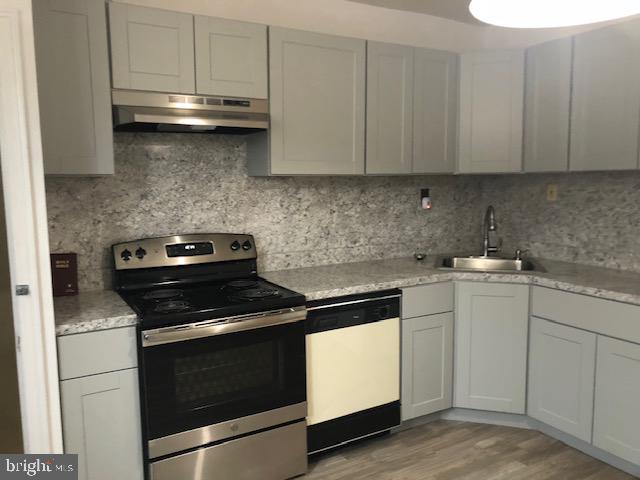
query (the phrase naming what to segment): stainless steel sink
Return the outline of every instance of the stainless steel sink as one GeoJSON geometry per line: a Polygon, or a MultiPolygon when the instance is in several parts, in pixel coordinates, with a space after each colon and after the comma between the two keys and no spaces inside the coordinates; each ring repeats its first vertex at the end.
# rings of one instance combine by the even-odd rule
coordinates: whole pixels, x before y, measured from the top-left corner
{"type": "Polygon", "coordinates": [[[495,257],[472,256],[466,257],[449,257],[441,258],[438,262],[438,267],[443,268],[461,270],[486,271],[544,271],[542,268],[527,260],[517,259],[511,259],[495,257]]]}

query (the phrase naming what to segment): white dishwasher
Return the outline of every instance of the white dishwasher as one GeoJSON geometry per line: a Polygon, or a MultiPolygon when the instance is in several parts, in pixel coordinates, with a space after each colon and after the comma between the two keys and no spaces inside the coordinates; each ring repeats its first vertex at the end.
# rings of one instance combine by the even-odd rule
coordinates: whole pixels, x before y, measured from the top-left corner
{"type": "Polygon", "coordinates": [[[307,303],[308,312],[306,334],[308,425],[308,452],[314,453],[388,430],[400,424],[400,290],[395,289],[368,294],[334,298],[307,303]]]}

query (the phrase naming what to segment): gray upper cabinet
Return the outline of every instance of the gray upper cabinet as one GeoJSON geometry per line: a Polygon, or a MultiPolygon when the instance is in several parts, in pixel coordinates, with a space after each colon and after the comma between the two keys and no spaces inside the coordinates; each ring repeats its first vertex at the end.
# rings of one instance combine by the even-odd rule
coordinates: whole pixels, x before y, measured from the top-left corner
{"type": "Polygon", "coordinates": [[[505,173],[522,171],[522,154],[524,75],[524,52],[519,50],[500,50],[469,53],[461,55],[460,76],[460,89],[459,148],[458,171],[462,173],[505,173]]]}
{"type": "Polygon", "coordinates": [[[103,0],[51,0],[33,2],[33,13],[42,138],[45,173],[61,175],[101,175],[114,174],[113,142],[109,77],[108,47],[105,6],[103,0]]]}
{"type": "Polygon", "coordinates": [[[411,47],[373,42],[368,42],[367,51],[367,108],[366,145],[366,174],[397,174],[410,173],[412,169],[412,147],[414,53],[411,47]]]}
{"type": "MultiPolygon", "coordinates": [[[[365,76],[366,44],[363,40],[278,28],[270,28],[270,105],[271,125],[268,142],[256,142],[263,146],[268,143],[270,156],[259,158],[250,158],[250,173],[279,175],[298,174],[364,174],[365,119],[365,76]]],[[[249,145],[249,156],[252,157],[253,146],[249,145]]]]}
{"type": "Polygon", "coordinates": [[[638,167],[638,141],[640,101],[640,24],[637,20],[581,34],[575,37],[570,162],[570,171],[634,169],[638,167]]]}
{"type": "Polygon", "coordinates": [[[451,173],[455,170],[458,81],[458,55],[448,52],[415,48],[414,53],[413,135],[413,152],[412,173],[451,173]]]}
{"type": "Polygon", "coordinates": [[[113,88],[164,92],[195,93],[194,44],[193,16],[188,14],[118,3],[109,3],[112,76],[113,88]]]}
{"type": "Polygon", "coordinates": [[[263,25],[201,16],[195,16],[195,41],[196,90],[198,94],[267,99],[268,95],[267,66],[267,27],[263,25]]]}
{"type": "Polygon", "coordinates": [[[541,172],[564,171],[568,170],[570,108],[571,96],[572,38],[565,38],[528,48],[526,54],[525,119],[524,146],[524,171],[529,172],[541,172]]]}

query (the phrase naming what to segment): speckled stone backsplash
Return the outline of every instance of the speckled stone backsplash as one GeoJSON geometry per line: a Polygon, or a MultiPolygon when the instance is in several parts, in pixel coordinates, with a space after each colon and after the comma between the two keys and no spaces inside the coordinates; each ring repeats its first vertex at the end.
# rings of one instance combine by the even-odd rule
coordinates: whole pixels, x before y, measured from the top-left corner
{"type": "Polygon", "coordinates": [[[500,235],[504,238],[505,247],[507,251],[517,248],[529,249],[531,255],[553,259],[628,270],[640,271],[640,171],[625,172],[513,175],[484,177],[482,205],[495,205],[500,235]],[[558,185],[558,200],[552,203],[545,199],[548,184],[558,185]]]}
{"type": "Polygon", "coordinates": [[[111,244],[144,237],[199,232],[226,232],[249,233],[256,236],[261,271],[412,255],[417,248],[430,253],[479,248],[481,178],[444,176],[420,177],[331,177],[253,178],[246,175],[246,145],[243,137],[199,134],[181,134],[115,133],[116,175],[99,178],[46,178],[50,242],[52,252],[77,252],[79,262],[79,285],[81,290],[96,290],[111,287],[111,264],[109,248],[111,244]],[[426,212],[419,209],[419,191],[428,186],[434,199],[434,211],[426,212]]]}

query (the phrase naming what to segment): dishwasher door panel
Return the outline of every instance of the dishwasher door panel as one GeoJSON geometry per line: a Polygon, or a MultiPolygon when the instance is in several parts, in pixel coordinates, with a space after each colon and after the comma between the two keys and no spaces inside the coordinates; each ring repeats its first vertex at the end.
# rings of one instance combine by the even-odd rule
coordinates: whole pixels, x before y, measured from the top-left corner
{"type": "Polygon", "coordinates": [[[392,318],[386,320],[306,335],[307,372],[308,426],[400,400],[400,318],[392,318]]]}

